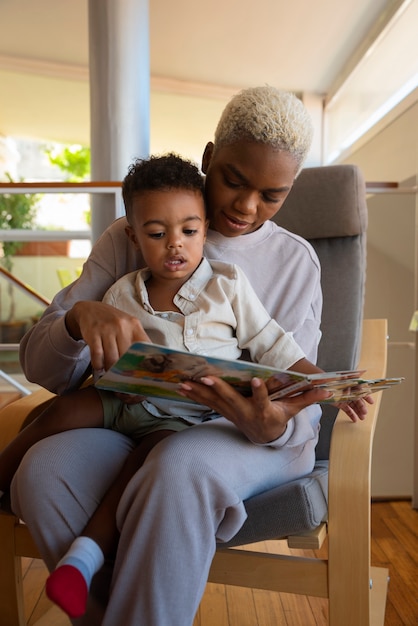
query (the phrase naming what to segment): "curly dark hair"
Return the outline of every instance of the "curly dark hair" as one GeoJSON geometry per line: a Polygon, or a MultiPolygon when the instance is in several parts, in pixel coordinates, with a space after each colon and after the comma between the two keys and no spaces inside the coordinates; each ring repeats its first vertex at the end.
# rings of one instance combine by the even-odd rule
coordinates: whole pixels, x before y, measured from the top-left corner
{"type": "Polygon", "coordinates": [[[181,157],[174,153],[170,153],[160,156],[152,156],[146,159],[137,159],[129,168],[128,173],[123,181],[122,188],[122,193],[128,222],[131,215],[133,204],[133,198],[142,192],[152,190],[156,191],[174,189],[183,189],[197,192],[203,195],[204,189],[204,179],[196,165],[190,161],[181,157]]]}

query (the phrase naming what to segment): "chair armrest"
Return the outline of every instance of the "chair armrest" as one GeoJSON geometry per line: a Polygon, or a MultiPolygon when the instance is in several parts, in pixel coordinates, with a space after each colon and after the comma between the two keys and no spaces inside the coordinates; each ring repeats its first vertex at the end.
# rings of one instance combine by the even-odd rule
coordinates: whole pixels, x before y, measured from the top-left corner
{"type": "MultiPolygon", "coordinates": [[[[330,455],[329,489],[330,507],[332,507],[332,497],[335,493],[340,501],[341,497],[341,489],[344,487],[354,494],[358,494],[361,484],[363,489],[369,486],[373,437],[380,405],[382,392],[373,393],[374,404],[368,406],[368,413],[366,419],[362,422],[353,423],[343,411],[339,411],[332,433],[330,455]]],[[[359,369],[365,369],[367,378],[380,378],[386,376],[387,354],[387,320],[363,320],[362,348],[359,365],[359,369]]]]}
{"type": "MultiPolygon", "coordinates": [[[[368,580],[370,575],[370,530],[371,466],[373,438],[379,410],[382,392],[373,394],[374,404],[369,405],[367,417],[364,421],[353,423],[341,410],[338,415],[332,432],[329,468],[329,560],[336,572],[348,567],[353,577],[361,574],[362,580],[368,580]],[[357,563],[355,569],[349,559],[357,563]]],[[[386,376],[387,350],[387,320],[365,320],[363,325],[362,348],[359,368],[366,370],[366,376],[370,378],[380,378],[386,376]]],[[[338,586],[338,576],[334,576],[334,580],[329,583],[338,586]]]]}
{"type": "Polygon", "coordinates": [[[42,389],[29,395],[19,399],[3,408],[0,412],[0,450],[4,448],[18,433],[22,428],[39,414],[44,408],[47,402],[54,398],[54,394],[46,390],[42,389]]]}

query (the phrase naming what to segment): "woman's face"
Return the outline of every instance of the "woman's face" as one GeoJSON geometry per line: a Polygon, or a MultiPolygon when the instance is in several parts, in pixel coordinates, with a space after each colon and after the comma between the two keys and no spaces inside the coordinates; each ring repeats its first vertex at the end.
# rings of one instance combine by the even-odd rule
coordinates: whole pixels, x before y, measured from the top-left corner
{"type": "Polygon", "coordinates": [[[293,156],[263,143],[241,141],[219,148],[214,154],[212,142],[207,144],[203,157],[202,170],[206,175],[205,191],[210,227],[225,236],[232,237],[250,233],[256,230],[279,210],[291,189],[299,166],[293,156]]]}

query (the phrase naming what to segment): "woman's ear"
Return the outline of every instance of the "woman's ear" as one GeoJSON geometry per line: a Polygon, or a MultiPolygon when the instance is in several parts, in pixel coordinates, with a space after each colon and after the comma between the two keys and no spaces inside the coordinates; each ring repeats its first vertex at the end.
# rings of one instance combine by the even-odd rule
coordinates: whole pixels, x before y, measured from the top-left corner
{"type": "Polygon", "coordinates": [[[213,142],[208,142],[204,150],[204,151],[202,159],[202,165],[201,169],[204,174],[206,174],[213,154],[214,146],[213,142]]]}
{"type": "Polygon", "coordinates": [[[139,243],[133,228],[128,224],[125,228],[125,232],[129,240],[133,243],[134,247],[138,250],[140,248],[139,243]]]}

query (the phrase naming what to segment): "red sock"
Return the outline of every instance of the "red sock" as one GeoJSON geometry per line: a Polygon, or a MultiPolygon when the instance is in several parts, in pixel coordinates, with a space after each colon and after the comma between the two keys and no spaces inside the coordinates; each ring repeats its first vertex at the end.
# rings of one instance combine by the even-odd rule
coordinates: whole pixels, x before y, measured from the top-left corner
{"type": "Polygon", "coordinates": [[[46,582],[46,593],[49,599],[58,605],[71,618],[77,618],[85,614],[88,595],[88,589],[86,581],[78,569],[70,565],[62,565],[50,574],[46,582]]]}

